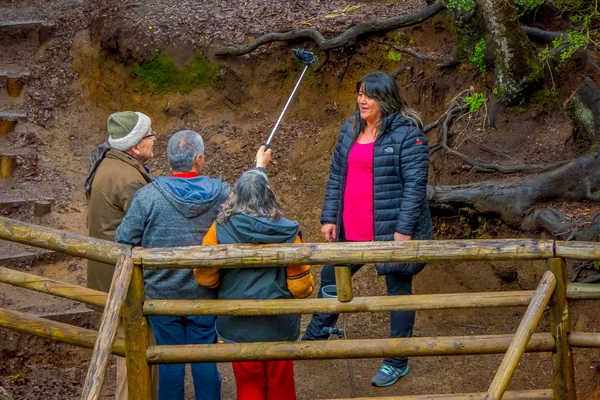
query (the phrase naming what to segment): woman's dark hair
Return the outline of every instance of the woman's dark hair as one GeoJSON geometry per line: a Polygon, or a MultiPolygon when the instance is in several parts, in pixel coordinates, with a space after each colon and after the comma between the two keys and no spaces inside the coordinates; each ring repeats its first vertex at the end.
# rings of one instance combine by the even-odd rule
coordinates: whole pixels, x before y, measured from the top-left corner
{"type": "MultiPolygon", "coordinates": [[[[356,89],[357,94],[361,91],[368,97],[376,100],[379,105],[382,115],[377,124],[378,131],[382,132],[388,116],[398,114],[414,123],[418,127],[422,126],[421,120],[417,112],[409,106],[402,95],[398,86],[394,79],[389,75],[383,72],[374,72],[366,75],[357,82],[356,89]]],[[[360,130],[364,130],[366,126],[366,122],[360,116],[360,109],[357,103],[355,113],[356,117],[355,121],[360,121],[360,130]]]]}

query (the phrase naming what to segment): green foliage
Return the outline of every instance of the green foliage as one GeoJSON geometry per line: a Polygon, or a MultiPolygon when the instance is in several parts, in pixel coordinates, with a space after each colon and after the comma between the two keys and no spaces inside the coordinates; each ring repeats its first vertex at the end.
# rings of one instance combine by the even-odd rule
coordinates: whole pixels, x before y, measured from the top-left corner
{"type": "Polygon", "coordinates": [[[485,62],[485,56],[486,44],[485,39],[482,38],[475,46],[474,52],[470,60],[477,68],[480,74],[483,76],[487,73],[487,68],[485,62]]]}
{"type": "Polygon", "coordinates": [[[207,62],[199,58],[194,59],[193,61],[184,65],[181,69],[177,67],[173,59],[166,54],[162,53],[158,53],[148,62],[134,64],[133,71],[137,79],[137,88],[143,93],[147,93],[162,94],[172,92],[177,92],[186,93],[198,88],[210,85],[213,81],[217,68],[208,64],[207,62]]]}
{"type": "Polygon", "coordinates": [[[476,0],[448,0],[448,8],[452,10],[469,11],[475,8],[477,4],[476,0]]]}
{"type": "Polygon", "coordinates": [[[552,48],[548,47],[537,54],[542,63],[542,70],[545,65],[552,74],[551,61],[555,56],[559,58],[559,65],[563,64],[571,58],[576,51],[581,50],[585,50],[592,45],[600,45],[600,32],[592,27],[593,22],[600,19],[600,13],[595,7],[591,7],[586,14],[576,14],[570,17],[574,27],[562,35],[555,38],[552,43],[552,48]]]}
{"type": "Polygon", "coordinates": [[[395,51],[390,49],[390,50],[387,56],[388,60],[396,62],[400,62],[402,58],[402,57],[401,53],[395,52],[395,51]]]}
{"type": "Polygon", "coordinates": [[[487,98],[481,93],[473,93],[472,95],[464,98],[463,101],[464,103],[469,105],[469,112],[473,113],[478,111],[487,101],[487,98]]]}
{"type": "Polygon", "coordinates": [[[545,0],[513,0],[517,6],[517,18],[520,18],[526,14],[537,9],[539,7],[544,4],[545,0]]]}

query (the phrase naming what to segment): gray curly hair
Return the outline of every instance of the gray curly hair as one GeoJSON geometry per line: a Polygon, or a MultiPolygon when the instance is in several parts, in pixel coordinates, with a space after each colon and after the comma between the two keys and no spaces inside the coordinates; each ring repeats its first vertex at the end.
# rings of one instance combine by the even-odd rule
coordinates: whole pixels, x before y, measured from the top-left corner
{"type": "Polygon", "coordinates": [[[280,204],[270,186],[266,175],[258,169],[254,169],[244,173],[235,184],[232,191],[222,206],[216,220],[220,224],[226,223],[233,214],[243,214],[256,217],[263,217],[268,218],[274,221],[278,221],[283,215],[280,204]]]}

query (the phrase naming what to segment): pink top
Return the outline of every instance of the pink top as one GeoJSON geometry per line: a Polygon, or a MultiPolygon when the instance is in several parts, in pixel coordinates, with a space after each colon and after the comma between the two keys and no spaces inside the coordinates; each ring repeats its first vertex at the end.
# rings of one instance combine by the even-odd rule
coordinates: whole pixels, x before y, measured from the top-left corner
{"type": "Polygon", "coordinates": [[[373,179],[373,165],[374,143],[362,144],[356,142],[353,146],[349,154],[344,196],[343,221],[346,240],[353,241],[374,241],[373,179]]]}

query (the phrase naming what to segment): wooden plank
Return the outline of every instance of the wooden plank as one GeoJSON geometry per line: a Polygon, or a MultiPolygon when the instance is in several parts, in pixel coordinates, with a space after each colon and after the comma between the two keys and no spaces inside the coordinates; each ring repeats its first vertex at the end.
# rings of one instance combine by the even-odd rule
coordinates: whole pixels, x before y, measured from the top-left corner
{"type": "Polygon", "coordinates": [[[567,288],[567,299],[600,299],[600,284],[582,283],[568,283],[567,288]]]}
{"type": "Polygon", "coordinates": [[[584,332],[571,332],[569,336],[569,344],[573,347],[596,348],[600,348],[600,333],[584,332]]]}
{"type": "Polygon", "coordinates": [[[99,398],[105,375],[112,346],[116,337],[120,318],[121,309],[124,302],[131,279],[133,267],[132,261],[130,257],[121,256],[117,263],[109,291],[106,306],[98,333],[98,338],[94,347],[82,393],[81,400],[95,400],[99,398]]]}
{"type": "Polygon", "coordinates": [[[546,271],[543,276],[516,332],[512,341],[490,386],[486,400],[500,400],[503,396],[523,354],[526,350],[528,344],[542,316],[556,285],[556,278],[552,272],[546,271]]]}
{"type": "Polygon", "coordinates": [[[600,245],[598,242],[576,241],[555,241],[555,257],[580,260],[600,260],[600,245]]]}
{"type": "Polygon", "coordinates": [[[337,300],[340,302],[350,302],[353,298],[353,294],[352,281],[351,268],[348,266],[336,266],[334,267],[336,284],[337,296],[337,300]]]}
{"type": "MultiPolygon", "coordinates": [[[[246,244],[160,248],[145,249],[135,248],[132,255],[134,261],[143,260],[144,269],[170,268],[215,267],[223,268],[263,267],[292,264],[331,264],[342,265],[387,262],[423,262],[473,260],[524,260],[554,258],[553,240],[535,240],[505,239],[503,240],[480,240],[406,241],[296,244],[250,245],[246,244]]],[[[596,245],[600,253],[600,243],[596,245]]]]}
{"type": "Polygon", "coordinates": [[[556,350],[553,354],[553,377],[552,384],[556,400],[576,400],[574,368],[573,356],[569,342],[568,337],[571,331],[567,298],[567,290],[568,280],[566,263],[564,259],[560,258],[547,259],[547,265],[556,278],[556,287],[552,296],[550,305],[551,331],[556,343],[556,350]]]}
{"type": "Polygon", "coordinates": [[[375,312],[451,309],[494,307],[527,306],[532,298],[534,291],[530,291],[517,291],[478,293],[461,293],[394,296],[378,296],[353,298],[350,302],[342,303],[336,299],[316,298],[281,300],[146,300],[143,307],[144,315],[232,315],[239,316],[328,313],[337,314],[342,313],[375,312]]]}
{"type": "Polygon", "coordinates": [[[80,286],[62,282],[43,277],[14,270],[8,268],[0,267],[0,282],[41,292],[99,307],[104,307],[107,297],[107,293],[87,288],[80,286]]]}
{"type": "Polygon", "coordinates": [[[12,176],[17,165],[17,161],[16,158],[5,155],[0,155],[0,178],[4,179],[8,179],[12,176]]]}
{"type": "MultiPolygon", "coordinates": [[[[365,339],[289,342],[268,342],[198,345],[160,346],[150,346],[146,352],[149,364],[170,363],[251,361],[274,360],[340,359],[357,358],[377,358],[407,356],[434,356],[457,355],[492,354],[504,353],[508,348],[514,335],[484,335],[476,336],[431,337],[382,339],[365,339]]],[[[527,346],[527,352],[550,352],[554,350],[554,341],[550,333],[539,333],[533,335],[527,346]]]]}
{"type": "Polygon", "coordinates": [[[110,241],[92,238],[77,234],[27,223],[4,217],[0,217],[0,239],[52,250],[74,256],[80,257],[111,264],[115,264],[119,256],[124,255],[131,256],[131,246],[115,243],[110,241]]]}
{"type": "MultiPolygon", "coordinates": [[[[326,400],[484,400],[487,393],[485,392],[478,393],[448,394],[415,395],[401,396],[367,397],[347,399],[323,399],[326,400]]],[[[553,400],[553,394],[551,389],[544,389],[546,390],[512,391],[506,391],[503,397],[503,400],[517,400],[538,399],[553,400]]]]}
{"type": "Polygon", "coordinates": [[[0,28],[28,28],[41,26],[44,22],[43,20],[21,20],[23,21],[18,21],[0,22],[0,28]]]}
{"type": "Polygon", "coordinates": [[[123,314],[123,318],[126,342],[126,353],[127,371],[128,393],[136,395],[135,399],[146,400],[152,400],[152,382],[150,370],[146,357],[149,340],[148,322],[142,313],[142,306],[145,298],[144,289],[143,272],[141,267],[137,266],[133,268],[130,287],[128,291],[123,314]]]}
{"type": "MultiPolygon", "coordinates": [[[[0,326],[12,330],[41,337],[55,341],[92,349],[96,341],[97,336],[97,332],[92,330],[77,327],[70,325],[33,316],[18,312],[0,308],[0,326]]],[[[112,353],[121,356],[125,356],[125,344],[123,339],[117,339],[114,344],[112,353]]]]}
{"type": "Polygon", "coordinates": [[[0,111],[0,120],[9,121],[27,120],[27,116],[25,113],[5,112],[0,111]]]}

